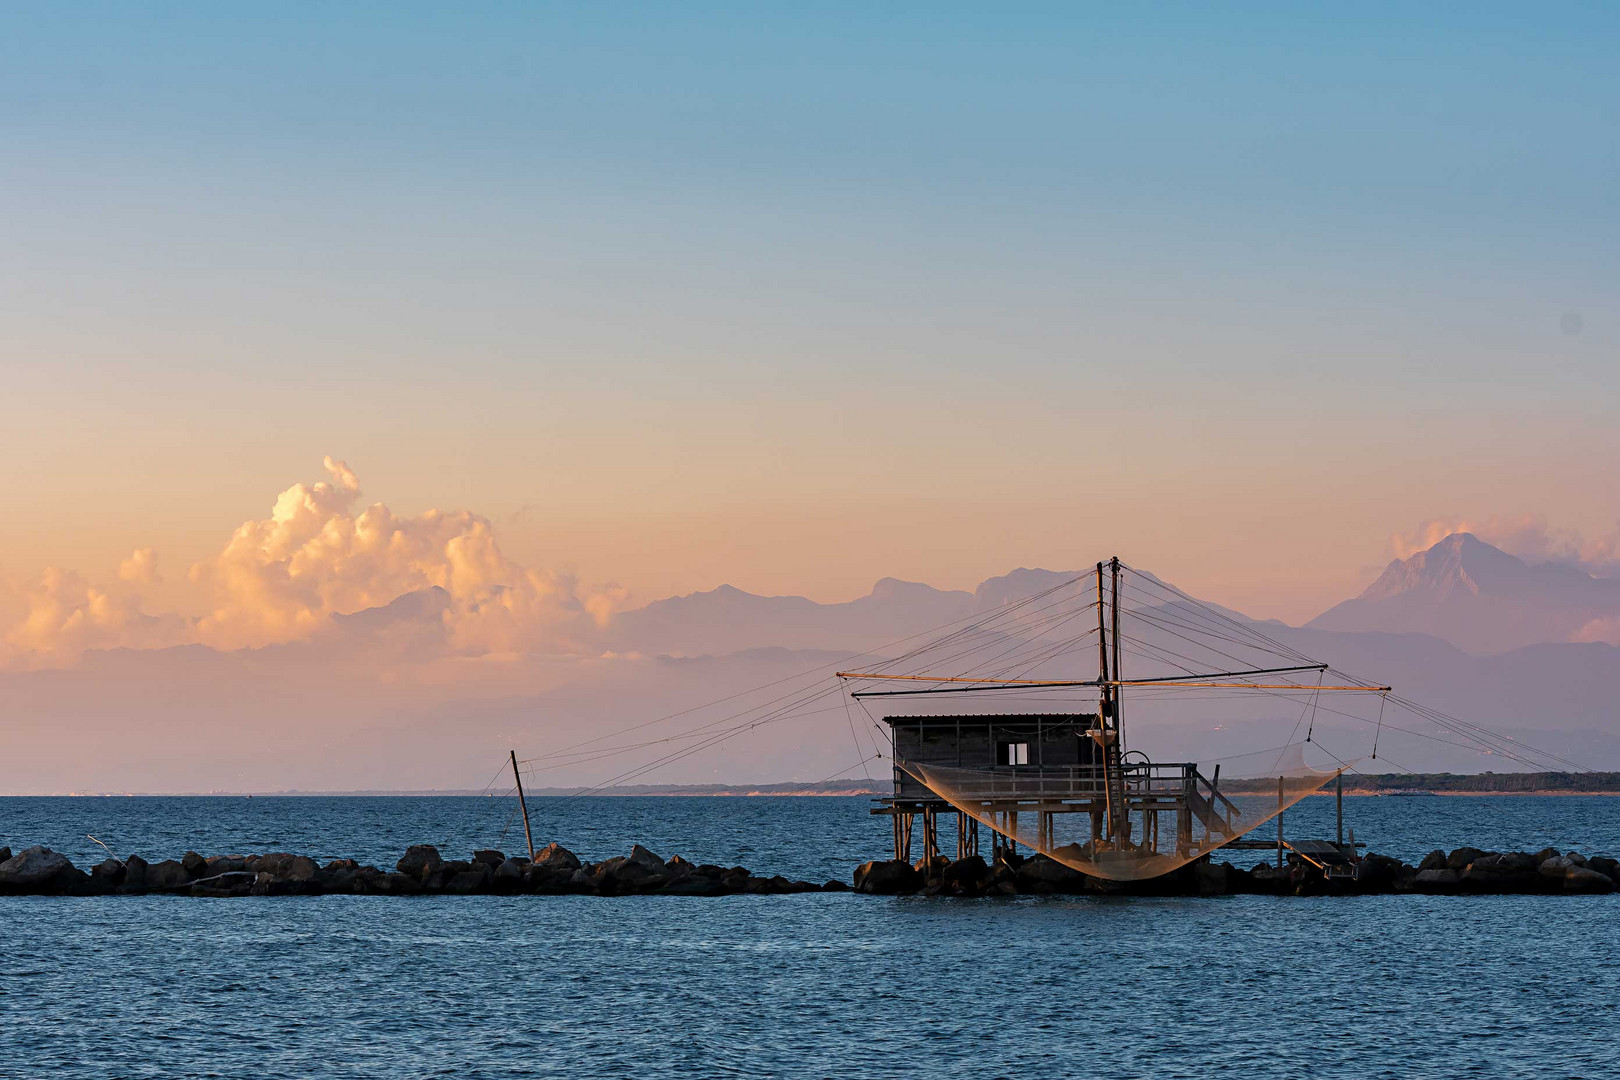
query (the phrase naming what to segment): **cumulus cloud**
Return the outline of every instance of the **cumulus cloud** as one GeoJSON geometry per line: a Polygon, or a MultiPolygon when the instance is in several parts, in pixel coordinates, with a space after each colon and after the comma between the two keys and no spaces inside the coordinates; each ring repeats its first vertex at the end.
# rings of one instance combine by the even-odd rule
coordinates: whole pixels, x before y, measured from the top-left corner
{"type": "Polygon", "coordinates": [[[1588,538],[1574,530],[1553,528],[1541,515],[1526,514],[1515,516],[1495,516],[1483,519],[1451,518],[1433,519],[1408,532],[1390,537],[1390,549],[1394,557],[1403,559],[1428,548],[1453,533],[1468,532],[1530,563],[1554,563],[1577,567],[1599,577],[1620,576],[1620,528],[1604,537],[1588,538]]]}
{"type": "Polygon", "coordinates": [[[121,562],[118,571],[119,578],[127,583],[148,585],[158,583],[161,579],[156,570],[155,552],[151,547],[137,549],[121,562]]]}
{"type": "Polygon", "coordinates": [[[72,661],[88,649],[125,647],[156,648],[179,643],[187,639],[187,620],[175,615],[145,615],[138,598],[124,597],[92,585],[76,573],[52,567],[22,590],[26,612],[4,637],[8,661],[25,666],[51,666],[72,661]]]}
{"type": "MultiPolygon", "coordinates": [[[[467,511],[429,510],[417,516],[399,516],[381,502],[361,507],[359,478],[344,461],[324,459],[329,480],[295,484],[279,494],[268,517],[242,523],[217,554],[191,566],[188,577],[208,598],[207,611],[193,617],[145,615],[135,601],[92,586],[74,574],[53,569],[27,591],[27,613],[6,637],[11,649],[37,661],[66,662],[88,649],[120,645],[143,646],[195,642],[226,650],[305,640],[332,625],[331,616],[384,605],[403,595],[437,586],[448,594],[448,603],[428,612],[449,651],[461,655],[588,651],[595,631],[626,599],[618,589],[585,590],[569,575],[526,568],[509,560],[498,547],[489,519],[467,511]]],[[[124,560],[118,575],[128,583],[157,581],[155,554],[143,547],[124,560]]]]}
{"type": "Polygon", "coordinates": [[[1579,629],[1570,639],[1575,642],[1599,642],[1620,646],[1620,617],[1608,617],[1592,620],[1579,629]]]}

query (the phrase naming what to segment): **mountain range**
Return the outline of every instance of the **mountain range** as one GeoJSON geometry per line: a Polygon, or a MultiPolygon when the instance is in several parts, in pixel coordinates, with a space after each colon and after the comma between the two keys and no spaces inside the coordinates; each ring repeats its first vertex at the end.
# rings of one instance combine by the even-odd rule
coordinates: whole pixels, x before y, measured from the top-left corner
{"type": "MultiPolygon", "coordinates": [[[[202,646],[92,652],[71,669],[0,672],[9,771],[0,792],[429,789],[479,787],[511,747],[538,760],[535,787],[612,781],[622,767],[694,744],[678,739],[642,752],[621,751],[618,731],[679,732],[686,725],[719,724],[800,692],[859,654],[891,654],[1084,573],[1025,568],[986,581],[970,592],[884,578],[867,595],[844,604],[756,595],[729,586],[662,600],[613,616],[576,655],[473,655],[457,648],[448,629],[454,601],[444,590],[426,589],[332,620],[312,639],[264,648],[220,651],[202,646]],[[609,756],[575,758],[558,750],[590,739],[609,756]]],[[[1620,583],[1561,566],[1528,563],[1461,533],[1388,567],[1366,591],[1297,628],[1217,608],[1228,621],[1356,676],[1391,684],[1400,694],[1594,768],[1620,768],[1620,583]]],[[[1276,744],[1306,719],[1320,742],[1348,758],[1365,756],[1379,738],[1379,770],[1509,771],[1519,762],[1484,756],[1416,717],[1377,716],[1377,703],[1328,702],[1319,715],[1283,698],[1198,699],[1175,712],[1138,693],[1129,707],[1133,749],[1200,761],[1276,744]]],[[[856,750],[871,743],[868,718],[834,702],[668,763],[646,782],[756,784],[883,773],[883,763],[861,765],[856,750]]],[[[1147,608],[1161,625],[1131,644],[1126,673],[1138,674],[1150,655],[1187,654],[1174,621],[1190,618],[1186,604],[1147,608]]]]}

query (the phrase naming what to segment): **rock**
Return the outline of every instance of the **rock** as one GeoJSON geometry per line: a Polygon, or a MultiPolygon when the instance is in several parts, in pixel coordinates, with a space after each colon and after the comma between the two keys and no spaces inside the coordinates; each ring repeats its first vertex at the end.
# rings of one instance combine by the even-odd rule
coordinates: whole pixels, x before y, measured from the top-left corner
{"type": "Polygon", "coordinates": [[[207,876],[208,867],[207,860],[194,851],[188,851],[180,858],[181,865],[186,872],[193,877],[200,877],[207,876]]]}
{"type": "Polygon", "coordinates": [[[1225,895],[1228,891],[1228,866],[1224,864],[1216,864],[1205,858],[1195,863],[1193,868],[1198,891],[1201,896],[1225,895]]]}
{"type": "Polygon", "coordinates": [[[582,862],[571,851],[554,842],[536,854],[534,865],[549,870],[579,870],[582,862]]]}
{"type": "Polygon", "coordinates": [[[505,860],[494,869],[493,882],[498,887],[506,889],[515,889],[521,886],[529,865],[527,861],[513,858],[505,860]]]}
{"type": "Polygon", "coordinates": [[[1563,856],[1569,863],[1576,866],[1585,866],[1587,862],[1586,858],[1580,853],[1572,851],[1563,856]]]}
{"type": "Polygon", "coordinates": [[[662,887],[661,892],[668,895],[695,896],[717,896],[726,894],[727,890],[717,879],[695,873],[691,873],[671,882],[662,887]]]}
{"type": "Polygon", "coordinates": [[[332,859],[322,869],[327,872],[334,873],[346,871],[353,872],[361,868],[355,859],[332,859]]]}
{"type": "Polygon", "coordinates": [[[35,845],[5,860],[0,866],[0,889],[15,891],[31,891],[48,889],[57,877],[73,870],[72,863],[64,856],[40,845],[35,845]]]}
{"type": "Polygon", "coordinates": [[[415,895],[423,892],[423,886],[420,878],[395,871],[385,874],[379,884],[382,891],[397,895],[415,895]]]}
{"type": "Polygon", "coordinates": [[[1392,888],[1398,880],[1409,880],[1415,873],[1414,869],[1394,858],[1370,852],[1361,861],[1357,882],[1367,891],[1383,891],[1392,888]]]}
{"type": "Polygon", "coordinates": [[[840,880],[830,879],[821,886],[821,891],[826,892],[846,892],[851,890],[851,885],[840,880]]]}
{"type": "Polygon", "coordinates": [[[1596,855],[1587,861],[1587,867],[1613,879],[1620,878],[1620,862],[1611,858],[1596,855]]]}
{"type": "Polygon", "coordinates": [[[1449,868],[1438,869],[1420,870],[1413,880],[1413,887],[1419,891],[1454,891],[1461,879],[1458,872],[1449,868]]]}
{"type": "Polygon", "coordinates": [[[178,860],[165,860],[155,864],[151,864],[146,870],[145,881],[147,890],[166,890],[189,886],[192,877],[178,860]]]}
{"type": "Polygon", "coordinates": [[[1474,861],[1472,865],[1476,869],[1507,873],[1532,873],[1536,867],[1535,859],[1526,853],[1518,852],[1486,855],[1474,861]]]}
{"type": "Polygon", "coordinates": [[[628,857],[628,862],[657,873],[664,873],[666,865],[664,860],[649,850],[636,843],[628,857]]]}
{"type": "Polygon", "coordinates": [[[1016,878],[1021,891],[1044,892],[1084,892],[1088,879],[1086,875],[1044,855],[1037,855],[1025,861],[1016,871],[1016,878]]]}
{"type": "Polygon", "coordinates": [[[189,895],[200,897],[230,897],[251,895],[257,875],[244,871],[233,871],[198,879],[190,884],[189,895]]]}
{"type": "Polygon", "coordinates": [[[92,879],[99,884],[103,884],[109,888],[115,888],[123,884],[125,879],[126,867],[122,861],[110,857],[93,867],[91,873],[92,879]]]}
{"type": "Polygon", "coordinates": [[[471,869],[457,873],[446,881],[443,887],[446,892],[462,894],[468,894],[482,891],[491,879],[493,872],[486,863],[475,864],[477,869],[471,869]]]}
{"type": "Polygon", "coordinates": [[[246,864],[247,860],[241,856],[214,856],[206,858],[206,869],[202,876],[213,876],[224,873],[246,871],[248,868],[246,864]]]}
{"type": "Polygon", "coordinates": [[[630,856],[612,858],[597,865],[592,877],[592,886],[605,894],[615,894],[651,890],[664,886],[669,880],[661,860],[637,845],[630,856]]]}
{"type": "Polygon", "coordinates": [[[1421,872],[1447,868],[1447,854],[1441,850],[1435,850],[1425,856],[1418,866],[1418,871],[1421,872]]]}
{"type": "Polygon", "coordinates": [[[1570,865],[1564,875],[1563,884],[1566,891],[1577,892],[1607,893],[1614,890],[1614,881],[1606,875],[1584,866],[1570,865]]]}
{"type": "Polygon", "coordinates": [[[407,849],[406,853],[396,864],[396,870],[401,873],[422,880],[439,871],[445,863],[437,848],[431,845],[413,845],[407,849]]]}
{"type": "Polygon", "coordinates": [[[146,879],[148,868],[148,863],[138,855],[131,855],[124,863],[125,870],[121,890],[130,893],[144,892],[147,886],[146,879]]]}
{"type": "Polygon", "coordinates": [[[1462,847],[1452,851],[1446,862],[1446,868],[1459,872],[1465,869],[1477,859],[1490,853],[1471,847],[1462,847]]]}
{"type": "Polygon", "coordinates": [[[940,873],[940,881],[947,891],[957,895],[976,895],[982,891],[990,876],[990,870],[983,858],[977,855],[971,855],[948,863],[940,873]]]}
{"type": "Polygon", "coordinates": [[[1537,866],[1548,859],[1561,857],[1561,852],[1554,848],[1549,847],[1543,849],[1531,856],[1532,859],[1537,866]]]}
{"type": "Polygon", "coordinates": [[[1573,865],[1563,855],[1542,860],[1538,864],[1536,870],[1541,876],[1562,881],[1567,870],[1573,865]]]}
{"type": "Polygon", "coordinates": [[[503,852],[487,849],[473,852],[472,862],[488,865],[492,871],[505,862],[507,858],[503,852]]]}
{"type": "Polygon", "coordinates": [[[0,847],[0,862],[5,862],[13,857],[13,853],[9,846],[0,847]]]}
{"type": "Polygon", "coordinates": [[[854,873],[854,890],[866,893],[885,895],[892,895],[916,892],[923,884],[923,875],[905,860],[884,861],[870,861],[859,866],[854,873]]]}

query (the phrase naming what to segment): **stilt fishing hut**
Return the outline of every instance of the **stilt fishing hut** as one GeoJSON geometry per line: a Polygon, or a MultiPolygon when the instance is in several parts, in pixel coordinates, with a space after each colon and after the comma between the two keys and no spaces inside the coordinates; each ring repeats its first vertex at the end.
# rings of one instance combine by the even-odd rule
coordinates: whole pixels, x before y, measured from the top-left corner
{"type": "MultiPolygon", "coordinates": [[[[1022,844],[1089,874],[1123,881],[1156,877],[1232,843],[1338,776],[1344,767],[1316,770],[1305,765],[1301,745],[1292,743],[1241,758],[1243,781],[1222,790],[1222,764],[1231,779],[1233,759],[1214,764],[1207,774],[1194,762],[1158,762],[1127,748],[1121,708],[1125,691],[1244,691],[1307,696],[1311,711],[1322,692],[1388,692],[1388,686],[1322,684],[1329,666],[1300,656],[1264,635],[1185,598],[1123,610],[1120,561],[1097,563],[1088,604],[1031,605],[1041,594],[987,620],[869,671],[839,672],[856,700],[886,732],[892,749],[894,791],[872,812],[893,818],[894,858],[911,861],[915,823],[922,822],[921,852],[930,867],[946,853],[940,837],[941,818],[955,825],[955,857],[979,854],[981,826],[990,832],[993,858],[1022,844]],[[892,711],[873,717],[869,706],[1016,695],[1023,699],[1094,694],[1092,711],[892,711]],[[1194,648],[1166,649],[1156,638],[1183,638],[1203,648],[1235,627],[1248,644],[1280,649],[1289,663],[1212,670],[1195,666],[1194,648]],[[1097,670],[1095,678],[1037,677],[1094,635],[1097,670]],[[1125,622],[1137,623],[1131,639],[1149,659],[1168,659],[1176,673],[1125,675],[1125,622]],[[988,657],[992,671],[948,675],[925,670],[942,656],[955,663],[988,657]],[[1095,623],[1076,635],[1071,624],[1088,608],[1095,608],[1095,623]],[[1070,634],[1053,642],[1053,631],[1066,626],[1070,634]]],[[[1288,848],[1280,829],[1276,844],[1243,841],[1241,846],[1288,848]]],[[[1314,847],[1318,860],[1343,861],[1314,847]]]]}

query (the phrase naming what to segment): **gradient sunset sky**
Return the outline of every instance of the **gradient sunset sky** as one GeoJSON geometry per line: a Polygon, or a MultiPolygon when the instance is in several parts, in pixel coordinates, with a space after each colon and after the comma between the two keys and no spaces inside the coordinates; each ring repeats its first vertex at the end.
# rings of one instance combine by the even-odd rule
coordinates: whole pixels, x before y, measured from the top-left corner
{"type": "Polygon", "coordinates": [[[884,574],[960,588],[1016,566],[1074,567],[1116,552],[1210,600],[1298,622],[1351,594],[1434,519],[1602,546],[1620,521],[1620,368],[1620,10],[1599,5],[1092,7],[1080,5],[334,5],[255,15],[208,5],[82,3],[12,11],[0,40],[0,453],[0,581],[16,600],[54,566],[113,594],[140,588],[145,611],[207,611],[192,565],[214,557],[292,485],[326,479],[323,455],[348,463],[362,494],[402,515],[466,509],[489,520],[506,558],[648,600],[728,582],[752,591],[848,600],[884,574]],[[149,547],[152,569],[119,565],[149,547]]]}

